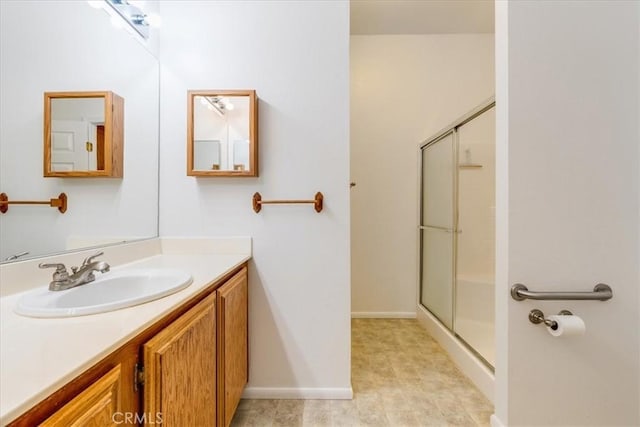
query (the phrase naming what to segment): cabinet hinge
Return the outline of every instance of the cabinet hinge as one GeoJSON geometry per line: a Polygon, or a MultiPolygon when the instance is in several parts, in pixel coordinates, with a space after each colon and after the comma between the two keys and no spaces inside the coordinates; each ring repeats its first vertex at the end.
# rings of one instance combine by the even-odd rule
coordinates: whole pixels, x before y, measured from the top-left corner
{"type": "Polygon", "coordinates": [[[136,363],[134,367],[134,391],[136,392],[144,386],[144,366],[140,364],[136,363]]]}

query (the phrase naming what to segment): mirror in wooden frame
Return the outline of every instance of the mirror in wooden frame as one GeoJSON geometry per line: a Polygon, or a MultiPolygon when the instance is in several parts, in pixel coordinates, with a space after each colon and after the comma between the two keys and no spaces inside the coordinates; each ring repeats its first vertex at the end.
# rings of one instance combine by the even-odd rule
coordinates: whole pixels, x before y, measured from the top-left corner
{"type": "Polygon", "coordinates": [[[187,176],[249,177],[258,177],[258,102],[255,90],[201,90],[188,92],[187,161],[187,176]]]}
{"type": "Polygon", "coordinates": [[[46,92],[44,100],[44,177],[115,177],[119,178],[123,177],[124,111],[124,99],[109,90],[98,92],[46,92]]]}

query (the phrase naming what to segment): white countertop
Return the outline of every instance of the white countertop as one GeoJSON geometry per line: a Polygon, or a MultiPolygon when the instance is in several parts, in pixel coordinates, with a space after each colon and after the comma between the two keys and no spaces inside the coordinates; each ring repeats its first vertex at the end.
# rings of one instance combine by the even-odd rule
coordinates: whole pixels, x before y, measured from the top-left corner
{"type": "Polygon", "coordinates": [[[157,267],[182,269],[193,275],[193,283],[185,289],[161,299],[136,306],[105,313],[78,317],[50,319],[29,318],[15,314],[13,310],[17,301],[23,293],[13,294],[0,298],[0,424],[5,425],[79,375],[207,286],[251,258],[250,250],[236,253],[217,254],[194,251],[199,254],[184,254],[166,253],[152,256],[112,268],[114,270],[131,267],[150,268],[157,267]]]}

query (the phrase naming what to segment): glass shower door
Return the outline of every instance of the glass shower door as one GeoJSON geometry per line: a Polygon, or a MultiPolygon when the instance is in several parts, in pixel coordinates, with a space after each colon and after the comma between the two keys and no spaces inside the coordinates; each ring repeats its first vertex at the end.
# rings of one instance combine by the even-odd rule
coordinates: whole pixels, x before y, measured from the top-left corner
{"type": "Polygon", "coordinates": [[[452,131],[422,149],[422,191],[421,224],[422,265],[420,302],[445,325],[449,328],[453,328],[453,295],[454,249],[454,205],[455,183],[454,179],[455,151],[455,133],[452,131]]]}
{"type": "Polygon", "coordinates": [[[457,132],[459,157],[458,188],[458,224],[459,234],[457,235],[455,333],[469,345],[492,366],[495,362],[495,334],[494,315],[495,281],[494,277],[495,251],[495,108],[491,108],[459,127],[457,132]]]}

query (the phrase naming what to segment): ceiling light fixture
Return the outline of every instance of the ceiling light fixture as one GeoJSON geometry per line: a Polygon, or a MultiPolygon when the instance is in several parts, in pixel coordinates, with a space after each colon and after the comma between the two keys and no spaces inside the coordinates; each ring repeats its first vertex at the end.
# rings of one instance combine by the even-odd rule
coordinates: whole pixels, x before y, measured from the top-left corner
{"type": "MultiPolygon", "coordinates": [[[[146,15],[137,5],[141,5],[141,2],[129,2],[126,0],[103,0],[105,4],[109,6],[112,10],[116,12],[118,16],[128,23],[130,27],[146,40],[149,38],[149,27],[158,27],[162,21],[157,14],[146,15]]],[[[90,1],[89,3],[94,7],[96,7],[97,1],[90,1]]]]}

